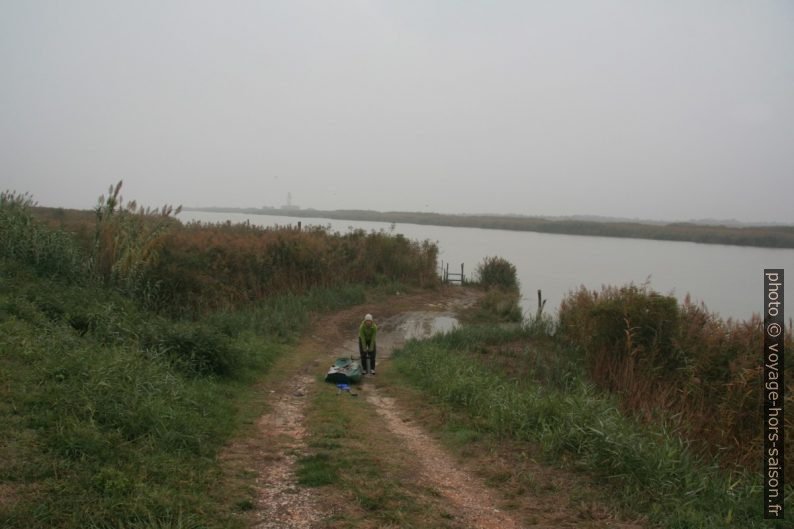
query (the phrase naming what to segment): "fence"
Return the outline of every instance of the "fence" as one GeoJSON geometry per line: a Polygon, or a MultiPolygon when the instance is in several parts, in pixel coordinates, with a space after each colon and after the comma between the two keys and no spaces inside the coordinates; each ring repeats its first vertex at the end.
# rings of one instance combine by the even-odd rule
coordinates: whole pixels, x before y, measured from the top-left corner
{"type": "Polygon", "coordinates": [[[442,260],[441,265],[441,278],[443,283],[457,283],[461,285],[465,284],[466,280],[464,270],[464,263],[461,263],[460,268],[460,272],[449,272],[449,263],[444,263],[442,260]]]}

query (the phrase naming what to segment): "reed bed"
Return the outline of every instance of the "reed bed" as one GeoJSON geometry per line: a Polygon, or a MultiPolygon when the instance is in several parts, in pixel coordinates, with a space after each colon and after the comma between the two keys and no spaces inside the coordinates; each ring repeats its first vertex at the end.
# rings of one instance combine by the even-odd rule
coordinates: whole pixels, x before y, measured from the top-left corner
{"type": "MultiPolygon", "coordinates": [[[[762,445],[760,414],[763,404],[761,378],[763,366],[759,359],[763,346],[762,321],[757,316],[745,321],[721,320],[704,306],[691,303],[688,297],[680,306],[674,298],[651,291],[644,285],[629,285],[622,287],[605,287],[600,292],[582,288],[569,294],[562,302],[559,314],[559,334],[573,347],[580,350],[590,378],[599,386],[617,396],[625,412],[649,420],[663,420],[674,423],[705,455],[718,456],[725,467],[737,465],[751,469],[760,469],[759,449],[762,445]]],[[[787,384],[785,430],[793,432],[794,388],[790,380],[787,384]]],[[[788,464],[794,463],[794,440],[789,435],[786,443],[788,464]]],[[[786,346],[790,348],[792,333],[790,324],[785,337],[786,346]]],[[[794,366],[789,354],[785,367],[790,371],[794,366]]]]}
{"type": "MultiPolygon", "coordinates": [[[[590,380],[588,371],[575,350],[537,335],[529,325],[504,327],[472,325],[429,340],[409,342],[393,359],[403,381],[426,392],[437,405],[449,406],[466,414],[472,430],[488,435],[534,444],[548,461],[580,470],[610,490],[610,497],[617,507],[666,528],[773,528],[782,526],[761,517],[762,485],[760,473],[741,468],[723,469],[717,460],[698,451],[674,423],[644,421],[625,413],[618,397],[600,388],[590,380]]],[[[794,488],[789,486],[786,490],[790,502],[794,488]]]]}
{"type": "Polygon", "coordinates": [[[0,526],[11,528],[241,528],[241,519],[222,493],[218,452],[238,430],[249,410],[252,388],[305,330],[312,314],[365,302],[369,293],[403,288],[407,285],[434,285],[436,246],[378,233],[331,234],[322,230],[260,229],[238,225],[183,225],[174,219],[175,208],[146,209],[122,200],[119,183],[100,199],[94,212],[58,212],[44,221],[31,196],[8,192],[0,196],[0,426],[0,526]]]}

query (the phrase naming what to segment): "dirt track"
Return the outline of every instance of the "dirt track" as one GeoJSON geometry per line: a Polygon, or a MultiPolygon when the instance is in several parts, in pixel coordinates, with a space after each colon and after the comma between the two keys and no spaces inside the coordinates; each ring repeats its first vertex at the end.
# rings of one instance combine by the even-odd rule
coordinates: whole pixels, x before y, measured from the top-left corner
{"type": "MultiPolygon", "coordinates": [[[[299,344],[298,355],[304,359],[292,368],[293,374],[267,390],[271,409],[257,421],[257,435],[231,448],[231,458],[245,458],[248,470],[257,476],[254,485],[257,497],[251,527],[258,529],[320,529],[333,513],[318,500],[315,490],[301,487],[297,484],[295,473],[297,459],[307,453],[305,417],[308,400],[316,389],[315,381],[336,356],[357,355],[356,329],[365,311],[374,313],[379,327],[378,364],[386,363],[392,351],[411,338],[422,338],[454,326],[453,310],[476,302],[476,293],[460,289],[450,289],[442,297],[435,293],[404,297],[396,303],[361,306],[323,316],[314,323],[314,333],[299,344]]],[[[514,513],[496,509],[500,503],[493,490],[486,486],[482,479],[465,470],[437,441],[412,419],[410,411],[403,409],[393,397],[382,393],[372,382],[377,379],[366,378],[363,385],[367,401],[378,413],[389,433],[412,454],[417,482],[437,492],[462,528],[493,529],[525,527],[514,513]]],[[[552,508],[542,499],[535,499],[538,515],[531,527],[611,527],[634,528],[639,526],[602,519],[595,524],[585,523],[574,513],[561,512],[559,506],[552,508]]]]}
{"type": "MultiPolygon", "coordinates": [[[[320,318],[314,325],[315,332],[301,343],[299,351],[328,351],[313,358],[296,373],[271,390],[272,409],[258,420],[259,442],[245,448],[259,462],[251,468],[258,474],[255,484],[258,498],[254,528],[259,529],[308,529],[321,526],[321,520],[329,514],[322,512],[310,489],[298,487],[294,472],[297,459],[305,452],[305,413],[307,398],[312,393],[316,374],[325,369],[331,358],[353,354],[357,356],[356,328],[364,311],[376,313],[379,327],[378,362],[387,361],[392,351],[409,339],[426,337],[436,332],[450,329],[457,323],[451,310],[472,304],[477,298],[470,290],[452,290],[450,296],[426,295],[409,297],[389,306],[368,306],[340,311],[320,318]]],[[[494,512],[486,506],[491,500],[483,485],[466,478],[464,474],[454,471],[454,464],[432,440],[415,427],[393,428],[394,435],[404,436],[407,444],[422,453],[421,460],[431,466],[422,471],[425,477],[459,507],[460,512],[470,513],[472,527],[518,527],[508,519],[501,516],[486,524],[484,514],[494,512]]],[[[401,422],[391,398],[381,396],[370,386],[368,399],[391,425],[401,422]]]]}

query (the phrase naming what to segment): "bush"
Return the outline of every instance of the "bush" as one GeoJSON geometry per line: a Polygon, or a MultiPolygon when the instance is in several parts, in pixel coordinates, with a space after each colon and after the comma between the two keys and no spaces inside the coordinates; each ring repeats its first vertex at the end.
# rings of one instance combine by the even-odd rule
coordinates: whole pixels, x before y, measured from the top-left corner
{"type": "Polygon", "coordinates": [[[195,376],[207,375],[230,376],[242,364],[241,351],[233,346],[230,337],[213,328],[190,322],[171,323],[164,321],[147,329],[142,337],[141,344],[144,349],[155,356],[163,356],[167,358],[184,373],[195,376]]]}
{"type": "Polygon", "coordinates": [[[479,283],[486,288],[494,287],[510,291],[519,291],[519,285],[517,277],[516,268],[512,263],[500,257],[493,256],[485,258],[482,263],[478,265],[475,273],[478,278],[479,283]]]}
{"type": "Polygon", "coordinates": [[[210,466],[219,445],[226,440],[235,420],[229,384],[223,386],[211,377],[183,377],[173,366],[171,359],[142,354],[136,334],[141,326],[158,324],[165,333],[168,322],[152,320],[116,291],[93,285],[66,284],[59,278],[43,277],[22,263],[0,257],[0,373],[0,423],[5,441],[0,444],[0,460],[9,463],[0,468],[0,488],[12,491],[11,501],[0,506],[0,527],[121,527],[132,518],[152,516],[164,521],[172,511],[195,509],[195,500],[209,488],[215,477],[210,466]]]}
{"type": "Polygon", "coordinates": [[[4,193],[0,198],[0,404],[0,427],[4,436],[0,451],[0,487],[8,498],[0,498],[0,527],[174,527],[178,526],[225,527],[238,522],[220,505],[226,500],[206,492],[218,489],[218,452],[244,420],[238,410],[254,384],[287,348],[283,344],[305,330],[312,312],[344,307],[365,300],[365,282],[393,287],[403,280],[410,285],[434,281],[436,246],[378,233],[331,234],[323,230],[258,229],[245,226],[185,226],[170,219],[171,209],[153,212],[122,205],[117,184],[92,215],[81,212],[75,224],[69,212],[58,211],[59,223],[74,230],[80,239],[34,220],[29,196],[4,193]],[[149,310],[192,317],[175,321],[149,310]],[[230,310],[206,317],[219,306],[230,310]]]}

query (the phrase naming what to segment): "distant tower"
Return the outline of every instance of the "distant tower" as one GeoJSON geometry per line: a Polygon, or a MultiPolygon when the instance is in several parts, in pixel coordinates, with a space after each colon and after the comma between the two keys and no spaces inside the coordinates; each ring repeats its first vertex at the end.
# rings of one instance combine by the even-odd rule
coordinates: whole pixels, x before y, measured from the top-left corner
{"type": "Polygon", "coordinates": [[[282,211],[283,210],[299,210],[300,208],[301,207],[292,204],[292,197],[291,192],[287,192],[287,201],[285,205],[281,206],[282,211]]]}

